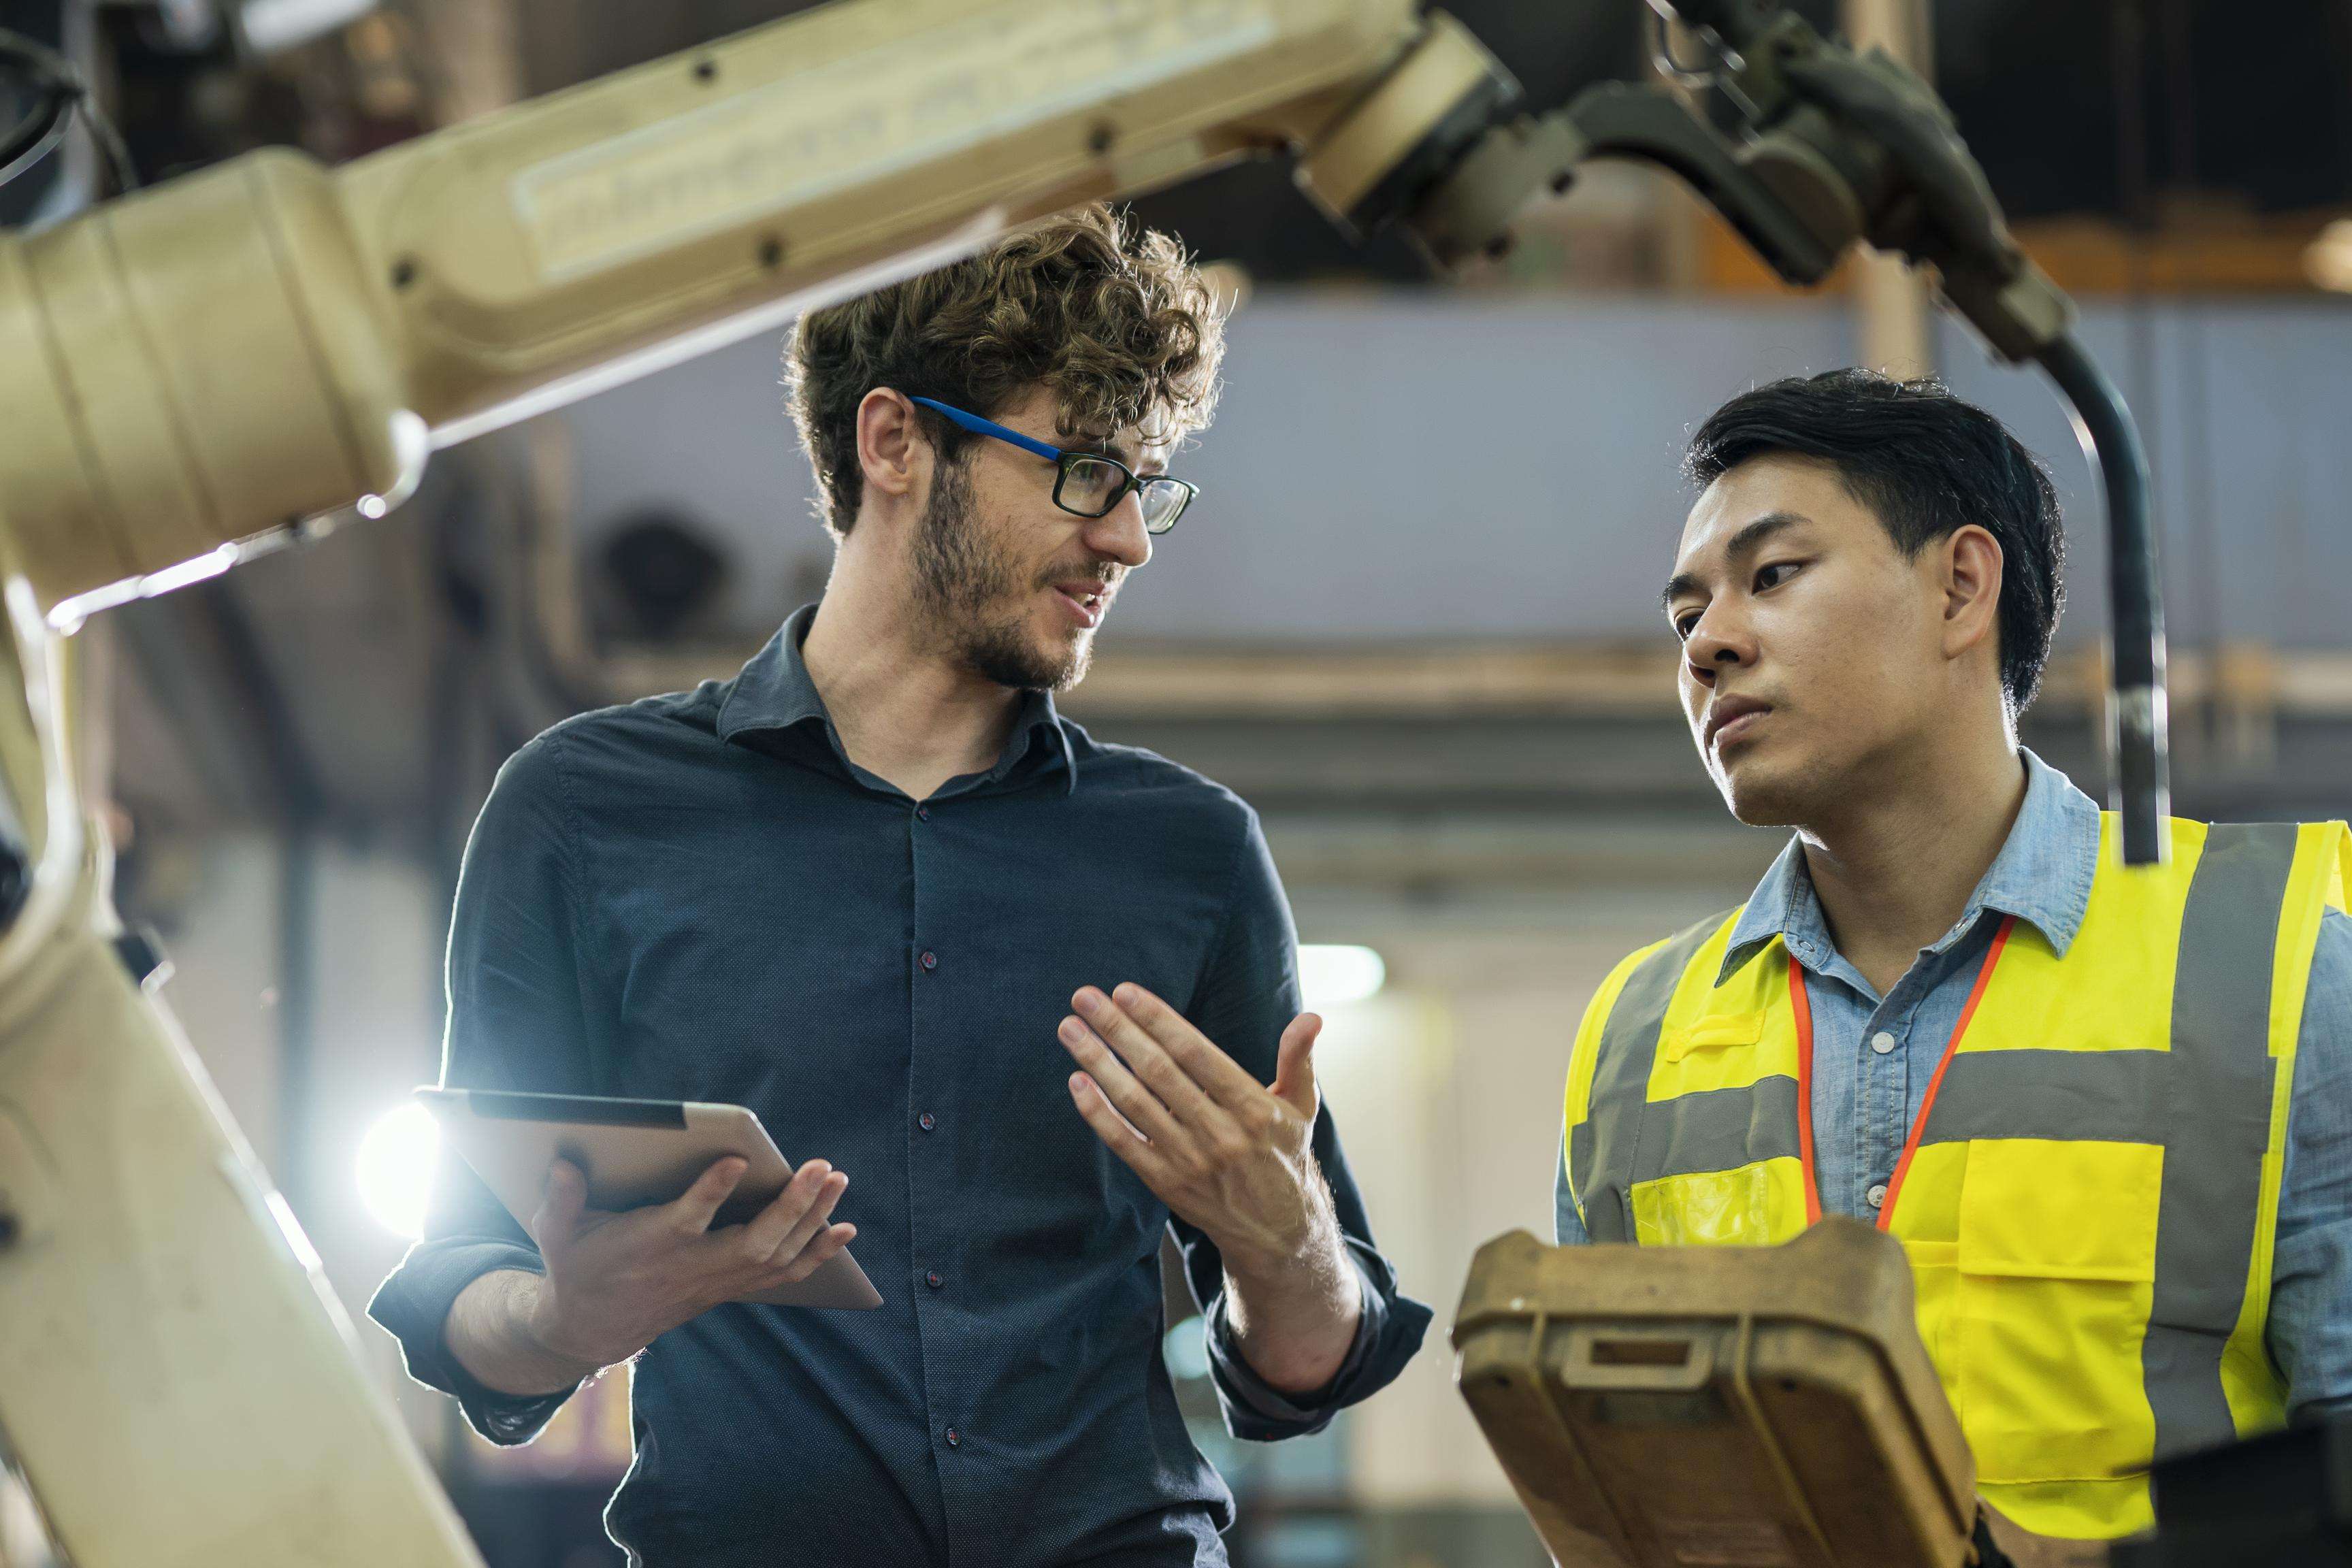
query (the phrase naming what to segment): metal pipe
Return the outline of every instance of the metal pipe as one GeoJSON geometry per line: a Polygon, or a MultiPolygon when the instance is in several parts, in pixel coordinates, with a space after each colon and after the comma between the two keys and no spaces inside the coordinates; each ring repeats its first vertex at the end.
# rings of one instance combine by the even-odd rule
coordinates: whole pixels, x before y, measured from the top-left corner
{"type": "Polygon", "coordinates": [[[2113,661],[2107,737],[2111,765],[2111,799],[2121,816],[2123,859],[2129,866],[2154,865],[2169,858],[2169,796],[2164,642],[2150,514],[2148,466],[2136,424],[2122,395],[2071,332],[2037,356],[2072,410],[2074,430],[2100,483],[2107,522],[2111,658],[2113,661]]]}

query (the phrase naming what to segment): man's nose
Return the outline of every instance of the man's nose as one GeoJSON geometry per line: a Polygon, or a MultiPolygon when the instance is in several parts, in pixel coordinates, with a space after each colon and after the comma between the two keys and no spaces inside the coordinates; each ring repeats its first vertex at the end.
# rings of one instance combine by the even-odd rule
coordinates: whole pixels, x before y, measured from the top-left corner
{"type": "Polygon", "coordinates": [[[1733,611],[1717,604],[1705,610],[1684,642],[1683,656],[1693,679],[1710,685],[1721,670],[1752,663],[1756,655],[1752,637],[1733,611]]]}
{"type": "Polygon", "coordinates": [[[1130,490],[1107,515],[1091,521],[1087,531],[1087,542],[1095,552],[1131,570],[1148,563],[1152,552],[1151,539],[1145,526],[1139,495],[1130,490]]]}

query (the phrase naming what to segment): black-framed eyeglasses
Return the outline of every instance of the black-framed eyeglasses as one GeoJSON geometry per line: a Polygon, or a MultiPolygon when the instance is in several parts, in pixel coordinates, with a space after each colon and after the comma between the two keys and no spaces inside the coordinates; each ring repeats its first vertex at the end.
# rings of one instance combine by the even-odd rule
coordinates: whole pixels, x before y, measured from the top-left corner
{"type": "Polygon", "coordinates": [[[1139,476],[1117,459],[1098,452],[1062,449],[962,409],[927,397],[914,396],[909,400],[941,416],[966,431],[996,438],[1055,463],[1057,471],[1052,498],[1058,508],[1083,518],[1098,519],[1110,513],[1130,491],[1136,493],[1147,532],[1157,537],[1171,531],[1199,491],[1192,483],[1168,476],[1139,476]]]}

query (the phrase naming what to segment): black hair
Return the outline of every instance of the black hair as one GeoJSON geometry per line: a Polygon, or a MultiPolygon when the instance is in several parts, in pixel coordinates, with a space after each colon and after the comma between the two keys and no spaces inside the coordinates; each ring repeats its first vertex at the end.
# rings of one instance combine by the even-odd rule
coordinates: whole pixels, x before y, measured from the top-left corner
{"type": "Polygon", "coordinates": [[[1781,379],[1747,391],[1717,409],[1693,436],[1684,459],[1685,477],[1701,489],[1752,458],[1780,452],[1822,459],[1835,468],[1848,493],[1873,512],[1902,554],[1914,558],[1928,544],[1972,523],[1990,531],[2002,549],[2003,576],[1998,612],[2001,680],[2011,713],[2021,712],[2035,696],[2064,600],[2063,519],[2056,493],[2043,465],[1995,418],[1932,379],[1899,381],[1862,369],[1843,369],[1812,376],[1781,379]]]}

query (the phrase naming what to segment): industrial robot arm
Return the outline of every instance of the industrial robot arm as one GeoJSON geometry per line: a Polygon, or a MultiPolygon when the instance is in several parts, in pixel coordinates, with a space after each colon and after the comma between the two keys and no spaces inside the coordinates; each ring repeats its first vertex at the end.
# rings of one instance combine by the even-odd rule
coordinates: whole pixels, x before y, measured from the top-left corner
{"type": "Polygon", "coordinates": [[[946,258],[1059,206],[1172,183],[1253,152],[1296,151],[1302,184],[1344,223],[1362,230],[1400,219],[1443,261],[1502,244],[1524,199],[1594,155],[1645,159],[1685,178],[1789,281],[1814,284],[1858,241],[1931,267],[1948,301],[2008,362],[2040,362],[2071,405],[2107,499],[2114,639],[2111,758],[2128,864],[2162,858],[2168,806],[2162,637],[2143,456],[2128,410],[2073,334],[2072,303],[2022,255],[1942,103],[1898,63],[1831,44],[1774,0],[1653,0],[1707,47],[1728,133],[1660,87],[1602,86],[1553,114],[1505,121],[1517,89],[1460,26],[1403,0],[1037,0],[974,8],[957,0],[838,4],[326,171],[291,152],[255,153],[0,250],[0,496],[26,575],[65,616],[229,566],[249,542],[347,506],[380,515],[413,488],[427,452],[783,321],[808,305],[946,258]]]}
{"type": "Polygon", "coordinates": [[[1509,82],[1457,24],[1419,18],[1414,0],[856,0],[820,9],[408,142],[332,171],[293,151],[267,150],[92,210],[40,235],[0,242],[0,495],[19,565],[47,604],[85,610],[230,564],[236,545],[346,508],[379,516],[412,488],[427,453],[788,320],[814,302],[939,264],[1014,226],[1082,201],[1164,185],[1249,153],[1303,149],[1308,184],[1349,203],[1463,100],[1481,130],[1509,82]],[[1372,121],[1349,111],[1377,83],[1387,94],[1372,121]]]}
{"type": "MultiPolygon", "coordinates": [[[[2127,419],[2066,333],[2066,302],[2021,258],[1930,94],[1878,60],[1853,60],[1757,0],[1681,6],[1719,47],[1747,131],[1728,140],[1658,89],[1598,89],[1564,112],[1517,120],[1512,82],[1457,24],[1398,0],[845,0],[733,38],[409,142],[332,172],[293,152],[258,153],[0,243],[0,568],[11,635],[0,643],[1,752],[0,1042],[0,1429],[79,1568],[338,1563],[462,1564],[475,1560],[432,1478],[365,1377],[299,1231],[219,1109],[108,907],[103,836],[80,834],[54,633],[98,607],[206,576],[344,510],[381,516],[413,488],[429,452],[782,321],[812,303],[946,260],[1018,224],[1078,202],[1164,185],[1249,153],[1290,151],[1309,195],[1354,229],[1400,221],[1443,259],[1499,244],[1523,199],[1593,154],[1647,157],[1686,177],[1788,278],[1816,281],[1855,238],[1907,250],[1938,268],[1948,297],[2008,358],[2041,357],[2094,420],[2119,517],[2138,491],[2127,419]]],[[[2116,551],[2126,785],[2136,857],[2160,819],[2162,697],[2144,530],[2116,551]]]]}

